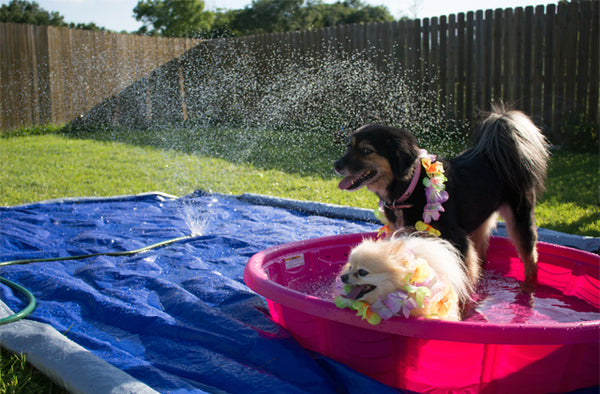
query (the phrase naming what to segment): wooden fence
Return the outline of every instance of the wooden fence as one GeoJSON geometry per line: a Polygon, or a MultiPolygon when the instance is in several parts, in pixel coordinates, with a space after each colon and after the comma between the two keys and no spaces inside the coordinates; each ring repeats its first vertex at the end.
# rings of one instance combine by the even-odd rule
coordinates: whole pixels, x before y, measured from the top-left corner
{"type": "Polygon", "coordinates": [[[101,99],[113,95],[88,113],[87,119],[92,120],[143,125],[149,122],[192,118],[201,97],[195,97],[193,86],[199,82],[190,71],[195,61],[200,65],[212,48],[226,40],[229,45],[251,47],[255,56],[268,56],[274,52],[295,57],[300,52],[314,54],[363,52],[376,64],[383,64],[390,54],[418,81],[439,92],[438,99],[451,118],[467,123],[481,110],[489,110],[492,101],[501,100],[531,115],[555,143],[561,143],[560,127],[569,114],[578,113],[597,126],[599,118],[599,1],[575,2],[544,6],[471,12],[420,20],[348,25],[316,30],[206,41],[179,58],[169,61],[145,78],[138,79],[162,61],[178,55],[191,46],[193,42],[150,38],[54,29],[0,25],[0,58],[8,56],[19,65],[7,68],[23,70],[4,87],[8,73],[2,61],[2,96],[11,98],[2,107],[2,129],[27,124],[68,121],[86,112],[101,99]],[[2,49],[8,32],[15,36],[17,27],[29,31],[27,38],[11,44],[10,49],[2,49]],[[86,34],[92,38],[88,41],[82,39],[86,34]],[[48,58],[49,62],[42,62],[37,58],[48,58]],[[122,89],[131,80],[137,81],[122,89]]]}
{"type": "Polygon", "coordinates": [[[85,114],[95,106],[111,96],[120,92],[135,81],[147,76],[159,66],[179,56],[197,44],[201,40],[163,38],[89,31],[54,27],[7,23],[0,23],[0,131],[18,127],[50,123],[62,124],[85,114]]]}

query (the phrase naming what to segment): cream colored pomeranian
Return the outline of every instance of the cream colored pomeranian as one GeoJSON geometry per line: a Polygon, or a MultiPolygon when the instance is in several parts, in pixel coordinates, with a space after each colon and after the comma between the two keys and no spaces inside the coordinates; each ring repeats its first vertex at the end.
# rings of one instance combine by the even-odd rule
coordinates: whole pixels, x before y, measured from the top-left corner
{"type": "Polygon", "coordinates": [[[385,319],[392,316],[421,317],[448,320],[460,320],[462,307],[468,302],[472,289],[466,274],[458,250],[447,241],[441,238],[425,237],[415,234],[407,236],[394,234],[391,238],[376,240],[366,239],[351,250],[348,262],[341,271],[340,279],[344,287],[341,297],[348,302],[368,303],[368,307],[385,319]]]}

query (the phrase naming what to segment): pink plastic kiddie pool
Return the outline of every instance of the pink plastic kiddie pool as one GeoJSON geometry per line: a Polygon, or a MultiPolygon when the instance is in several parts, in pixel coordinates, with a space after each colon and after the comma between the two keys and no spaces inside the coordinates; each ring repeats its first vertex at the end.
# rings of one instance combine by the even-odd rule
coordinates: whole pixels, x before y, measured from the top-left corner
{"type": "Polygon", "coordinates": [[[343,363],[389,386],[421,392],[534,393],[565,392],[600,384],[600,257],[590,253],[550,244],[539,243],[539,281],[534,308],[511,292],[523,277],[522,264],[509,240],[498,237],[491,238],[486,272],[493,272],[481,290],[478,308],[465,321],[455,322],[395,317],[373,326],[348,309],[338,309],[333,302],[334,282],[352,247],[371,234],[351,234],[320,238],[281,245],[259,252],[249,260],[244,273],[244,281],[252,289],[266,298],[272,318],[287,329],[303,346],[343,363]],[[494,289],[496,283],[508,289],[503,293],[494,289]]]}

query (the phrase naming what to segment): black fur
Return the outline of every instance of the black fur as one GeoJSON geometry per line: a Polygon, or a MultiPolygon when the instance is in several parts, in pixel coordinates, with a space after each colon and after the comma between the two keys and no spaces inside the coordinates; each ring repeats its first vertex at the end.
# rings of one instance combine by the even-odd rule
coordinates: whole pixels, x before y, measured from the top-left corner
{"type": "MultiPolygon", "coordinates": [[[[442,205],[445,210],[437,221],[430,224],[441,232],[442,237],[452,242],[460,251],[465,261],[466,268],[475,283],[479,275],[479,263],[473,249],[473,242],[483,261],[487,247],[487,242],[491,228],[488,221],[499,210],[507,222],[507,229],[525,265],[527,286],[535,285],[537,270],[537,255],[535,248],[537,237],[534,214],[537,195],[542,191],[548,160],[547,144],[543,136],[528,117],[517,111],[506,111],[502,108],[496,108],[476,129],[474,146],[456,158],[443,160],[449,199],[442,205]]],[[[374,154],[383,157],[389,163],[393,177],[384,189],[368,186],[389,206],[406,191],[419,161],[419,148],[414,137],[405,130],[379,125],[368,125],[357,130],[349,139],[348,152],[333,164],[337,172],[344,175],[361,173],[361,166],[366,167],[374,154]],[[374,152],[360,152],[358,148],[365,144],[373,148],[374,152]]],[[[412,207],[400,209],[385,207],[384,212],[393,228],[413,227],[417,221],[421,220],[426,201],[422,179],[427,175],[422,171],[416,189],[404,203],[412,207]]]]}

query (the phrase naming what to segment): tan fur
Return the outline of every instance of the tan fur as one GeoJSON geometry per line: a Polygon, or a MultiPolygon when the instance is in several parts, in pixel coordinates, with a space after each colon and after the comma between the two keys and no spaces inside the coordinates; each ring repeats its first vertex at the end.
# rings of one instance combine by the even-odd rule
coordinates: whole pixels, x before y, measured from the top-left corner
{"type": "Polygon", "coordinates": [[[376,153],[375,148],[364,141],[362,141],[357,145],[356,140],[352,138],[350,144],[353,150],[360,152],[360,151],[369,150],[373,152],[366,157],[361,158],[361,168],[360,172],[354,172],[346,168],[339,175],[354,177],[357,178],[370,171],[375,171],[376,175],[372,178],[364,182],[361,186],[366,186],[371,191],[379,195],[384,195],[388,192],[386,190],[388,185],[393,181],[394,175],[389,162],[386,158],[376,153]]]}
{"type": "Polygon", "coordinates": [[[537,265],[538,257],[537,250],[534,246],[530,251],[526,248],[520,237],[516,236],[515,223],[514,216],[508,207],[503,206],[499,209],[500,215],[505,219],[507,233],[512,240],[518,253],[518,254],[524,265],[525,280],[522,287],[522,292],[532,292],[535,288],[537,281],[538,266],[537,265]]]}
{"type": "MultiPolygon", "coordinates": [[[[450,285],[452,309],[445,320],[460,320],[461,306],[466,303],[472,290],[472,286],[461,267],[462,263],[459,252],[447,241],[437,238],[423,237],[416,235],[406,236],[396,235],[391,238],[383,240],[365,240],[352,250],[347,264],[343,268],[341,275],[346,277],[344,282],[352,286],[370,284],[376,288],[358,299],[372,304],[380,298],[384,299],[389,294],[405,286],[405,278],[410,272],[408,268],[410,258],[424,258],[439,278],[450,285]],[[369,274],[360,275],[365,272],[369,274]]],[[[419,317],[429,315],[430,311],[426,308],[418,308],[411,311],[411,316],[419,317]]]]}
{"type": "Polygon", "coordinates": [[[377,154],[373,154],[371,158],[367,162],[369,167],[373,169],[377,169],[378,173],[377,177],[366,185],[367,189],[372,192],[378,195],[385,196],[387,193],[387,187],[392,181],[394,176],[389,163],[385,158],[377,154]]]}

